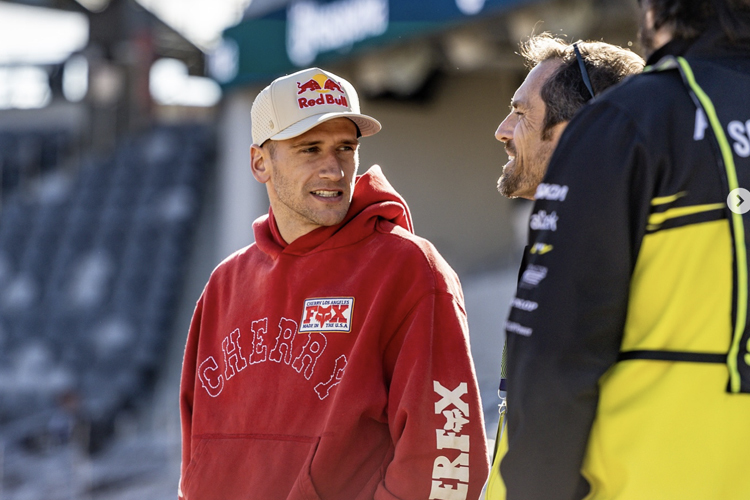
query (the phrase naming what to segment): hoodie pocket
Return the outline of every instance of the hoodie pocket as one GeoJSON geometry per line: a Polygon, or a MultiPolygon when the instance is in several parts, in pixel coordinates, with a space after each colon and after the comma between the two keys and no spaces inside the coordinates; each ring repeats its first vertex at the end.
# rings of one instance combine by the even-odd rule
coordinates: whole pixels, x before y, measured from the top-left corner
{"type": "Polygon", "coordinates": [[[237,500],[298,498],[293,488],[303,494],[303,498],[318,500],[308,472],[319,438],[302,436],[264,435],[245,435],[211,435],[195,436],[199,441],[194,455],[186,471],[182,487],[186,500],[237,500]]]}

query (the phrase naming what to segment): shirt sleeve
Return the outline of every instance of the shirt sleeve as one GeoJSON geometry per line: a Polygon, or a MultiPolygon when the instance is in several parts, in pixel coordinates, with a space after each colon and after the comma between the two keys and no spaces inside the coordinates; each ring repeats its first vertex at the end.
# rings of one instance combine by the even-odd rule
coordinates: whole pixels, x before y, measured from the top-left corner
{"type": "Polygon", "coordinates": [[[538,189],[530,223],[528,263],[520,278],[506,327],[508,338],[508,451],[501,463],[501,472],[509,500],[560,499],[581,499],[589,488],[580,473],[589,434],[598,406],[598,380],[617,360],[626,316],[630,278],[648,213],[652,182],[646,173],[647,153],[635,124],[625,111],[606,101],[587,106],[568,126],[553,157],[543,182],[538,189]]]}
{"type": "Polygon", "coordinates": [[[489,467],[482,409],[473,363],[470,354],[466,316],[461,303],[452,294],[437,292],[423,297],[412,310],[388,345],[385,352],[386,372],[391,374],[388,409],[388,423],[394,445],[394,455],[375,494],[375,500],[415,499],[435,499],[474,500],[478,498],[487,476],[489,467]]]}
{"type": "Polygon", "coordinates": [[[192,414],[196,377],[196,368],[198,344],[203,306],[203,297],[197,303],[191,322],[184,355],[181,378],[180,391],[180,407],[182,446],[181,472],[180,477],[178,495],[179,500],[184,500],[183,486],[187,470],[191,461],[192,453],[192,414]]]}

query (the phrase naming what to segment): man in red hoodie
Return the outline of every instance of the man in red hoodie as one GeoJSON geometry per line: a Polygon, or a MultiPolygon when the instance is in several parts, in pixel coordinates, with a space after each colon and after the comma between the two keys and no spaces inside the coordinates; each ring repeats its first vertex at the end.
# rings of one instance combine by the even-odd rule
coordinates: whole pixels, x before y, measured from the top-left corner
{"type": "Polygon", "coordinates": [[[182,463],[179,497],[186,500],[281,499],[370,500],[477,499],[488,474],[488,460],[481,404],[471,357],[463,296],[457,276],[429,242],[414,235],[409,208],[376,166],[357,177],[359,138],[377,133],[382,126],[373,118],[360,114],[357,93],[348,81],[315,67],[275,80],[257,96],[252,109],[253,135],[251,166],[255,179],[267,186],[271,209],[254,223],[255,243],[233,254],[215,269],[196,307],[187,341],[181,385],[182,463]]]}

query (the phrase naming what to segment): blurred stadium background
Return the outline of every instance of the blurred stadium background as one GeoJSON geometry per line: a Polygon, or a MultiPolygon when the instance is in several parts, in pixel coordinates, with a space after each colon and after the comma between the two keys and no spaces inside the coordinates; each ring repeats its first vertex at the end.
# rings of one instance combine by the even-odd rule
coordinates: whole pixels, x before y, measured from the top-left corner
{"type": "Polygon", "coordinates": [[[178,391],[181,358],[192,309],[212,268],[228,254],[252,242],[251,222],[268,209],[268,197],[248,172],[252,99],[274,76],[317,64],[351,80],[360,92],[363,109],[383,122],[383,132],[362,142],[362,170],[377,162],[411,206],[417,233],[430,239],[458,272],[464,285],[474,351],[489,435],[494,433],[504,319],[514,288],[530,203],[500,197],[495,184],[507,157],[493,135],[526,71],[516,53],[518,42],[534,32],[548,31],[574,39],[600,39],[638,50],[635,44],[635,1],[609,0],[0,0],[0,500],[131,499],[175,498],[180,461],[178,391]]]}

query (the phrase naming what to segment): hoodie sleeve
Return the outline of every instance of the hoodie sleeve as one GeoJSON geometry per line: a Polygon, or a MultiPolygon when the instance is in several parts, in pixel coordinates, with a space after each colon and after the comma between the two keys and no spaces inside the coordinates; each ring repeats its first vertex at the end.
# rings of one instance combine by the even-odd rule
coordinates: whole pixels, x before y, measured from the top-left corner
{"type": "Polygon", "coordinates": [[[474,500],[478,498],[488,474],[488,459],[482,409],[473,363],[470,354],[466,316],[460,300],[447,292],[435,292],[422,297],[411,311],[385,351],[387,368],[392,375],[389,392],[388,417],[391,435],[395,446],[393,458],[375,495],[376,500],[413,499],[435,499],[474,500]]]}
{"type": "Polygon", "coordinates": [[[187,478],[186,473],[192,457],[192,415],[196,376],[196,365],[198,345],[203,307],[203,298],[201,297],[196,306],[191,322],[186,345],[182,369],[180,392],[180,407],[182,442],[182,451],[181,470],[178,494],[179,500],[184,500],[183,488],[184,482],[187,478]]]}
{"type": "Polygon", "coordinates": [[[510,500],[580,499],[589,488],[580,473],[599,398],[598,379],[617,361],[626,317],[631,274],[647,217],[653,181],[646,175],[647,151],[635,124],[623,110],[605,101],[581,111],[569,125],[551,161],[548,172],[538,190],[530,224],[528,263],[521,276],[506,328],[508,336],[508,451],[501,464],[501,472],[510,500]]]}

